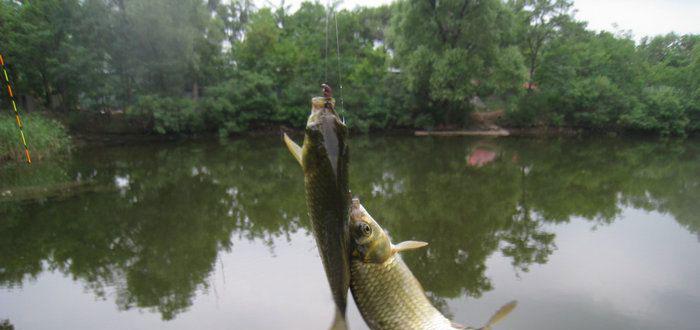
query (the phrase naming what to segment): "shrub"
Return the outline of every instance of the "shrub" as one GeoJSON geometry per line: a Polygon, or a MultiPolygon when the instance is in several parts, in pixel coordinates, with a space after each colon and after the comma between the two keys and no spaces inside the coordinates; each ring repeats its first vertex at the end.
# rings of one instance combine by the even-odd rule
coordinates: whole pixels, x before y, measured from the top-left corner
{"type": "MultiPolygon", "coordinates": [[[[22,117],[24,125],[24,132],[30,151],[33,160],[36,160],[53,155],[66,153],[70,151],[71,142],[66,129],[62,124],[52,119],[47,118],[36,113],[22,117]]],[[[24,148],[14,116],[4,114],[0,114],[0,161],[11,160],[18,160],[23,161],[25,157],[24,148]]]]}
{"type": "Polygon", "coordinates": [[[684,100],[681,94],[677,89],[666,86],[645,89],[642,102],[633,109],[629,115],[623,116],[622,123],[632,128],[644,130],[657,131],[664,135],[685,135],[686,129],[689,123],[685,108],[684,100]]]}
{"type": "Polygon", "coordinates": [[[243,72],[233,78],[207,90],[204,102],[207,123],[218,128],[220,135],[224,136],[229,134],[242,132],[248,129],[253,122],[269,122],[275,113],[278,106],[278,100],[273,87],[273,81],[268,76],[250,72],[243,72]]]}
{"type": "Polygon", "coordinates": [[[571,109],[570,119],[575,126],[592,127],[606,127],[616,122],[621,113],[625,113],[629,108],[630,96],[624,94],[622,90],[606,76],[596,76],[598,77],[576,80],[574,81],[571,88],[565,96],[569,98],[573,108],[571,109]]]}
{"type": "Polygon", "coordinates": [[[132,116],[140,116],[148,118],[152,121],[154,131],[160,134],[175,133],[194,133],[204,130],[202,115],[197,110],[195,101],[188,98],[177,98],[149,96],[141,96],[134,107],[127,112],[132,116]]]}
{"type": "Polygon", "coordinates": [[[549,110],[549,102],[546,94],[535,92],[530,93],[527,93],[518,99],[517,106],[507,108],[506,117],[507,124],[515,126],[549,125],[552,115],[549,110]]]}

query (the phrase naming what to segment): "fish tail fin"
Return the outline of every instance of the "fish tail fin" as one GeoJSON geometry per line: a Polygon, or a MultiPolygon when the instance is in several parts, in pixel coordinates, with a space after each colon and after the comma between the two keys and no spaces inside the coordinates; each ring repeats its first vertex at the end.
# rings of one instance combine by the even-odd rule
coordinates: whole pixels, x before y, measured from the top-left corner
{"type": "Polygon", "coordinates": [[[333,322],[330,327],[329,330],[348,330],[348,327],[346,322],[345,317],[337,307],[335,310],[335,316],[333,322]]]}
{"type": "Polygon", "coordinates": [[[297,161],[302,167],[302,148],[290,138],[289,137],[286,133],[283,133],[283,138],[286,145],[288,149],[292,155],[297,161]]]}
{"type": "Polygon", "coordinates": [[[514,310],[517,305],[517,301],[514,300],[504,305],[492,315],[492,316],[484,327],[480,328],[480,330],[491,330],[492,326],[501,321],[510,313],[514,310]]]}

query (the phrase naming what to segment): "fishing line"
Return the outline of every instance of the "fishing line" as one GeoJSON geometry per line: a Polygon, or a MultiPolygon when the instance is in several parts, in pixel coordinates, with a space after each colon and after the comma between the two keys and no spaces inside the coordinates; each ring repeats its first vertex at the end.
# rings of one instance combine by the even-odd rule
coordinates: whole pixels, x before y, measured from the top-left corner
{"type": "Polygon", "coordinates": [[[341,67],[340,55],[339,36],[338,26],[337,13],[334,12],[335,27],[336,35],[336,39],[337,61],[337,68],[338,80],[339,90],[340,106],[340,110],[344,112],[343,96],[342,92],[343,92],[342,78],[341,67]]]}
{"type": "Polygon", "coordinates": [[[337,65],[336,69],[337,73],[337,81],[339,89],[339,94],[340,104],[339,113],[344,112],[344,106],[343,91],[342,78],[341,59],[340,52],[339,31],[337,13],[332,9],[330,0],[328,0],[327,4],[325,22],[325,47],[324,70],[324,83],[328,83],[328,66],[329,44],[329,24],[330,16],[333,15],[335,25],[336,49],[337,65]]]}
{"type": "Polygon", "coordinates": [[[29,149],[23,131],[23,124],[20,118],[15,99],[7,71],[5,65],[4,59],[1,53],[0,55],[0,66],[2,69],[5,83],[9,96],[10,102],[14,111],[15,115],[16,122],[19,129],[21,140],[23,144],[27,163],[31,165],[31,159],[29,149]]]}
{"type": "Polygon", "coordinates": [[[325,49],[324,68],[325,72],[323,84],[328,82],[328,56],[329,42],[328,29],[330,13],[330,0],[328,0],[327,3],[325,22],[325,49]]]}

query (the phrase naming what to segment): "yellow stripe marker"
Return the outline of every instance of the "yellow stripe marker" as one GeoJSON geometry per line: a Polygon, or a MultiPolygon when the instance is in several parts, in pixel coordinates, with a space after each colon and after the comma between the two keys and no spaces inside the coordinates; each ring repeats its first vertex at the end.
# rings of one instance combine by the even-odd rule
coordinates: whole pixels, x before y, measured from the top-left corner
{"type": "Polygon", "coordinates": [[[5,80],[5,83],[15,115],[15,119],[20,132],[21,140],[24,146],[27,164],[31,164],[31,158],[28,146],[23,131],[23,126],[16,103],[13,91],[10,82],[9,76],[5,67],[5,63],[2,54],[0,54],[0,66],[2,69],[5,80]]]}

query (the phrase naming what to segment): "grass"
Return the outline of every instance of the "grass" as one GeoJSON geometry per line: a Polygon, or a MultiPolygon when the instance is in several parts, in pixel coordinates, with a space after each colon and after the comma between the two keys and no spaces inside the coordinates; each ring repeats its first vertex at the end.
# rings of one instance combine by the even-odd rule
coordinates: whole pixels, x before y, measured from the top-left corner
{"type": "MultiPolygon", "coordinates": [[[[24,132],[33,162],[49,156],[68,153],[70,151],[71,141],[66,129],[62,124],[52,119],[47,118],[39,114],[34,113],[30,115],[26,115],[22,117],[24,125],[24,132]]],[[[19,131],[13,115],[0,113],[0,162],[15,161],[25,161],[24,147],[22,143],[19,131]]]]}

